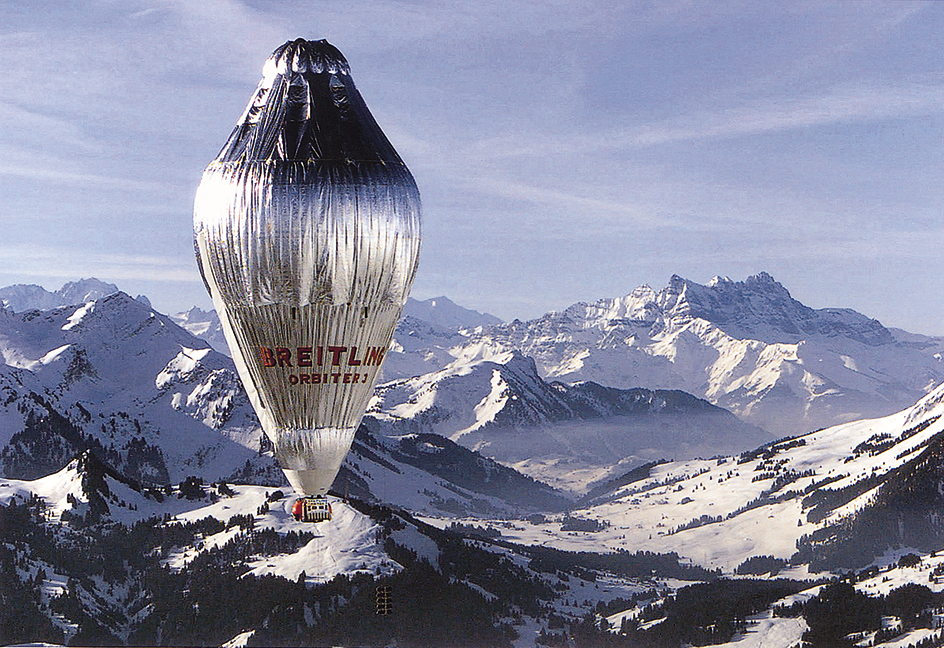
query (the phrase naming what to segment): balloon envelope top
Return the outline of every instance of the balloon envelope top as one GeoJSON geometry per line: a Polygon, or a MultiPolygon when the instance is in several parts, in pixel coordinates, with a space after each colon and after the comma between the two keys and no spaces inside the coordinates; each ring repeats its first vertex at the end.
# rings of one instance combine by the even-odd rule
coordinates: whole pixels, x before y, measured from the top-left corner
{"type": "Polygon", "coordinates": [[[420,246],[420,196],[412,175],[373,118],[351,79],[349,65],[340,52],[325,41],[298,40],[285,43],[266,61],[260,83],[223,149],[205,170],[194,201],[194,243],[199,269],[217,310],[237,369],[276,455],[292,485],[303,495],[322,495],[330,487],[362,417],[417,270],[420,246]]]}

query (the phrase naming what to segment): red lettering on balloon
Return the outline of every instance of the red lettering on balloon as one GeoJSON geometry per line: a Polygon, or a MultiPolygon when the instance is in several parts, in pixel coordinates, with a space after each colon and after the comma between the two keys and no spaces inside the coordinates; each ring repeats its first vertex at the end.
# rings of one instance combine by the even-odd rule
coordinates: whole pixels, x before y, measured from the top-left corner
{"type": "Polygon", "coordinates": [[[287,379],[290,385],[316,385],[333,383],[338,384],[356,384],[369,382],[369,374],[353,372],[347,373],[342,373],[341,372],[328,374],[316,373],[310,373],[290,374],[287,379]]]}
{"type": "Polygon", "coordinates": [[[379,365],[382,363],[386,349],[379,347],[371,347],[369,351],[366,364],[371,365],[379,365]]]}
{"type": "Polygon", "coordinates": [[[357,346],[352,346],[348,358],[348,366],[357,366],[361,365],[361,360],[356,359],[357,350],[357,346]]]}
{"type": "Polygon", "coordinates": [[[301,367],[312,367],[312,362],[311,356],[312,352],[312,347],[297,347],[297,365],[301,367]]]}
{"type": "Polygon", "coordinates": [[[259,351],[261,356],[262,364],[265,367],[274,367],[276,364],[276,360],[271,349],[267,347],[259,347],[259,351]]]}
{"type": "MultiPolygon", "coordinates": [[[[352,367],[381,365],[387,348],[367,346],[364,354],[358,354],[358,346],[331,345],[318,347],[306,346],[298,346],[293,349],[288,347],[256,347],[263,367],[307,367],[327,365],[338,367],[344,365],[352,367]]],[[[337,373],[308,374],[311,378],[311,382],[304,378],[304,384],[313,384],[333,382],[355,383],[368,381],[368,374],[349,373],[349,379],[344,380],[344,375],[339,369],[337,373]],[[314,379],[318,375],[318,382],[314,379]]]]}
{"type": "Polygon", "coordinates": [[[287,366],[292,367],[291,358],[291,352],[288,348],[282,347],[276,347],[275,352],[276,358],[278,362],[279,367],[287,366]]]}
{"type": "Polygon", "coordinates": [[[328,346],[327,351],[333,355],[331,364],[334,366],[338,366],[342,363],[340,359],[342,354],[347,350],[347,346],[328,346]]]}

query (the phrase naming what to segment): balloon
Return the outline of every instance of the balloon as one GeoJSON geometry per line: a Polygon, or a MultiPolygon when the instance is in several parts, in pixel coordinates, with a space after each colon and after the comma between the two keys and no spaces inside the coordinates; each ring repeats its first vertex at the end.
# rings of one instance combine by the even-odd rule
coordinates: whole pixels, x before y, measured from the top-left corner
{"type": "Polygon", "coordinates": [[[265,63],[261,82],[225,146],[204,172],[194,200],[194,242],[198,266],[218,313],[238,372],[277,458],[292,486],[305,496],[322,496],[331,485],[362,418],[417,269],[420,246],[420,196],[413,177],[371,115],[351,79],[349,65],[341,53],[325,41],[297,40],[281,45],[265,63]]]}

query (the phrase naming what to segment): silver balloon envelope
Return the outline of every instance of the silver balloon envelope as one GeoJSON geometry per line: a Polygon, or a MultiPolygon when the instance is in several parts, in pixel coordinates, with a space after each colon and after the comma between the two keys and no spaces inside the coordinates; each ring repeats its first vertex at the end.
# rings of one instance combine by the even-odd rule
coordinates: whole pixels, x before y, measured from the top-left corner
{"type": "Polygon", "coordinates": [[[364,413],[417,269],[420,246],[420,197],[414,179],[373,118],[354,85],[344,56],[327,42],[298,40],[281,45],[264,64],[263,78],[227,143],[205,171],[195,197],[194,218],[195,250],[200,271],[217,310],[240,377],[291,486],[306,496],[322,495],[330,488],[364,413]]]}

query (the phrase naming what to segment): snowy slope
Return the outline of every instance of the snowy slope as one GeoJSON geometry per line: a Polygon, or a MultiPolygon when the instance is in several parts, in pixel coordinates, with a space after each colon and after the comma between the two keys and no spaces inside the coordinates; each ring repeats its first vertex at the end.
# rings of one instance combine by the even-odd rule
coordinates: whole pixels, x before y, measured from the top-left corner
{"type": "Polygon", "coordinates": [[[115,464],[138,478],[179,481],[191,473],[213,478],[226,477],[249,461],[263,469],[258,456],[260,429],[230,361],[145,305],[120,292],[77,305],[22,313],[0,312],[0,358],[4,359],[2,380],[22,383],[15,396],[0,403],[0,419],[12,423],[4,432],[2,465],[7,476],[20,476],[10,467],[30,462],[61,467],[63,456],[44,457],[39,454],[66,440],[75,452],[92,439],[122,458],[115,464]],[[34,420],[26,421],[26,407],[38,413],[34,420]]]}
{"type": "MultiPolygon", "coordinates": [[[[263,585],[281,578],[310,590],[323,584],[347,594],[365,586],[373,599],[373,580],[416,569],[427,580],[429,569],[442,570],[437,582],[459,581],[460,587],[487,601],[511,594],[525,609],[514,606],[520,646],[532,645],[538,632],[548,627],[550,612],[575,624],[595,603],[685,583],[643,570],[643,577],[617,577],[575,568],[568,574],[555,569],[529,567],[533,559],[520,549],[501,547],[436,531],[403,513],[351,504],[332,496],[333,520],[315,525],[296,523],[290,514],[293,498],[263,487],[215,484],[208,486],[139,491],[119,478],[87,454],[55,474],[35,481],[0,480],[0,507],[36,510],[35,497],[46,507],[40,517],[48,538],[34,547],[18,539],[4,548],[15,558],[15,574],[26,588],[40,588],[39,605],[70,642],[79,642],[80,625],[87,633],[88,615],[123,642],[137,644],[149,624],[161,623],[162,613],[150,618],[158,593],[147,589],[153,580],[125,565],[103,565],[107,578],[83,567],[81,578],[70,573],[71,558],[54,548],[85,543],[85,538],[111,534],[141,543],[147,558],[134,555],[134,545],[121,547],[122,559],[166,568],[161,573],[184,574],[190,583],[204,582],[206,570],[240,574],[236,583],[258,577],[263,585]],[[88,519],[82,519],[94,505],[97,500],[103,525],[88,527],[88,519]],[[146,532],[146,541],[115,528],[117,521],[135,533],[146,532]],[[64,598],[75,600],[76,606],[62,605],[64,598]],[[219,565],[220,559],[233,561],[233,565],[219,565]]],[[[213,605],[215,593],[181,588],[170,593],[171,600],[184,606],[184,618],[194,618],[187,609],[213,605]]],[[[246,625],[230,635],[234,640],[286,620],[278,599],[270,615],[259,616],[258,625],[246,625]]],[[[396,605],[416,598],[411,604],[423,608],[425,591],[403,587],[396,592],[396,605]]],[[[328,610],[312,607],[304,614],[307,624],[328,610]]],[[[344,603],[331,598],[331,607],[344,603]]]]}
{"type": "MultiPolygon", "coordinates": [[[[665,553],[675,551],[701,565],[731,572],[750,556],[772,556],[786,560],[794,556],[829,567],[864,556],[880,557],[885,547],[900,544],[926,552],[944,547],[944,525],[939,523],[940,492],[944,492],[944,475],[939,475],[944,435],[944,384],[910,408],[883,418],[859,421],[772,443],[739,456],[657,464],[631,482],[597,494],[593,500],[566,514],[605,527],[595,531],[562,531],[563,515],[550,516],[542,523],[520,523],[502,531],[503,538],[524,544],[544,544],[576,551],[643,550],[665,553]],[[857,528],[854,519],[870,520],[875,511],[886,511],[903,525],[892,534],[884,526],[873,539],[870,527],[857,528]],[[920,494],[930,492],[924,509],[894,497],[902,489],[920,494]],[[820,536],[850,549],[823,554],[815,539],[820,536]],[[853,529],[859,537],[842,536],[843,529],[853,529]],[[806,549],[797,555],[798,545],[806,549]],[[921,469],[927,464],[934,472],[921,469]]],[[[858,568],[872,561],[866,561],[844,566],[858,568]]]]}
{"type": "MultiPolygon", "coordinates": [[[[126,525],[156,517],[167,517],[168,522],[187,522],[212,517],[226,524],[238,516],[253,518],[256,530],[272,529],[282,534],[317,530],[317,537],[296,553],[265,557],[248,566],[254,575],[275,574],[294,580],[304,570],[316,580],[326,581],[341,573],[388,571],[396,567],[377,544],[375,523],[340,500],[332,498],[333,520],[316,526],[297,522],[290,515],[295,496],[278,495],[271,487],[232,485],[228,487],[232,494],[221,494],[217,487],[203,487],[200,499],[187,499],[177,490],[142,490],[116,478],[115,474],[102,474],[109,469],[92,457],[82,456],[56,473],[34,481],[0,480],[0,505],[7,506],[14,500],[24,504],[34,495],[45,501],[51,522],[65,521],[69,514],[83,516],[88,512],[92,500],[98,498],[105,502],[104,518],[126,525]],[[89,487],[90,474],[98,489],[89,487]]],[[[200,547],[181,547],[171,553],[164,563],[173,569],[180,569],[202,551],[225,544],[241,530],[238,526],[227,528],[203,539],[200,547]]]]}

